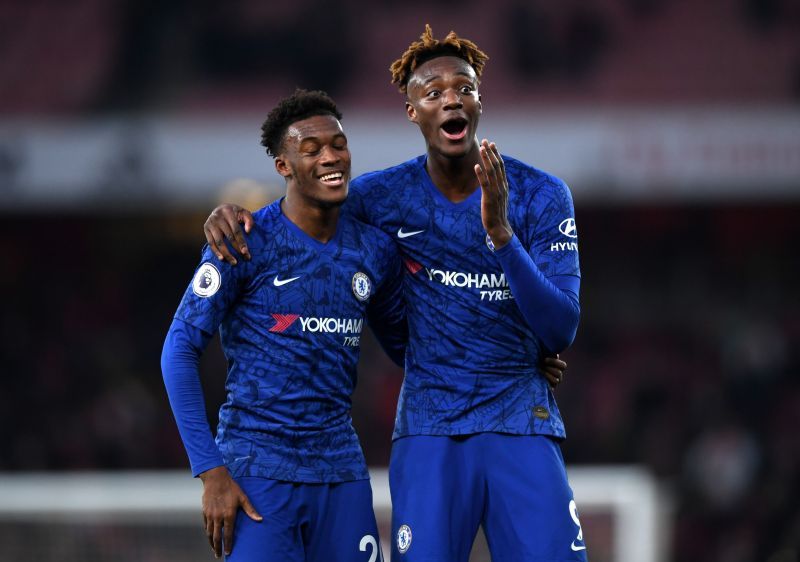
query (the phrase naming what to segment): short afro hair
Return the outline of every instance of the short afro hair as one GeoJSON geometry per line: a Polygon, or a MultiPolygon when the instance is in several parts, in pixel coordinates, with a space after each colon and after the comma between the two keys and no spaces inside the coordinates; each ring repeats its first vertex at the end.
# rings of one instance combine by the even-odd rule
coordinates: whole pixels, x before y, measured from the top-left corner
{"type": "Polygon", "coordinates": [[[405,94],[410,77],[419,66],[432,59],[442,56],[454,56],[462,59],[472,66],[478,79],[480,79],[484,65],[489,58],[474,42],[457,36],[453,30],[441,41],[434,38],[430,25],[426,23],[425,30],[419,40],[412,43],[399,59],[393,62],[390,68],[392,83],[397,84],[400,91],[405,94]]]}
{"type": "Polygon", "coordinates": [[[333,100],[323,91],[310,91],[297,88],[293,94],[280,100],[276,106],[270,111],[267,118],[262,125],[261,145],[265,147],[268,154],[274,158],[281,152],[286,132],[291,124],[318,115],[330,115],[340,120],[342,116],[333,100]]]}

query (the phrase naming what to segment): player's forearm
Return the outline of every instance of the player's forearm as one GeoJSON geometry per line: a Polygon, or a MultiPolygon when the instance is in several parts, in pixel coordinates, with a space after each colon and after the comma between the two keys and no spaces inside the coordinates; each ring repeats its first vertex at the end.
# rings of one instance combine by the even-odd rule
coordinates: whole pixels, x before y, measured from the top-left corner
{"type": "Polygon", "coordinates": [[[371,306],[368,310],[368,323],[382,348],[392,361],[400,367],[404,367],[405,352],[408,341],[408,328],[404,302],[401,295],[397,295],[396,300],[383,306],[371,306]]]}
{"type": "Polygon", "coordinates": [[[496,252],[515,300],[529,326],[542,341],[549,351],[557,353],[568,347],[574,339],[577,329],[580,313],[580,308],[577,295],[579,281],[577,277],[573,278],[569,288],[558,286],[546,278],[515,235],[508,244],[496,252]]]}
{"type": "Polygon", "coordinates": [[[376,293],[374,298],[367,308],[367,320],[380,345],[392,361],[400,367],[404,367],[405,359],[405,353],[408,341],[408,332],[407,313],[403,290],[403,282],[404,276],[402,262],[396,249],[392,244],[390,252],[390,258],[386,268],[387,274],[383,284],[376,293]]]}
{"type": "Polygon", "coordinates": [[[405,352],[408,339],[408,333],[407,324],[404,319],[402,323],[398,323],[392,326],[377,326],[373,323],[369,323],[373,333],[384,351],[394,363],[401,367],[404,367],[405,352]]]}
{"type": "Polygon", "coordinates": [[[182,440],[190,460],[192,472],[195,476],[209,469],[223,464],[222,458],[212,437],[205,410],[205,403],[199,375],[200,357],[207,344],[210,337],[201,330],[182,321],[175,319],[169,329],[162,352],[161,363],[163,377],[169,400],[182,440]]]}

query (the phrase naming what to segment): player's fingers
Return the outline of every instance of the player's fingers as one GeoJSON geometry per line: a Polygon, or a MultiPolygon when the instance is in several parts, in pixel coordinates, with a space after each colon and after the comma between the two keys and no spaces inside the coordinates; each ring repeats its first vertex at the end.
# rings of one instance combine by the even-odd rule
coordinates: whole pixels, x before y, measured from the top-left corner
{"type": "Polygon", "coordinates": [[[487,144],[486,151],[488,158],[492,165],[498,180],[499,187],[505,187],[505,172],[501,157],[498,151],[495,143],[492,142],[487,144]]]}
{"type": "Polygon", "coordinates": [[[562,371],[566,371],[567,367],[567,363],[557,357],[545,357],[544,361],[544,365],[558,369],[562,371]]]}
{"type": "Polygon", "coordinates": [[[481,185],[486,193],[487,192],[493,196],[496,196],[497,190],[494,180],[494,176],[491,172],[491,165],[486,154],[484,146],[480,148],[480,154],[482,163],[481,166],[483,181],[481,185]]]}
{"type": "Polygon", "coordinates": [[[225,261],[232,265],[235,265],[239,262],[230,250],[225,242],[224,237],[215,238],[215,243],[218,251],[222,256],[225,261]]]}
{"type": "MultiPolygon", "coordinates": [[[[224,220],[221,219],[215,223],[218,228],[235,249],[239,251],[245,259],[250,260],[251,256],[249,252],[242,228],[239,221],[240,212],[250,212],[240,208],[240,211],[233,214],[226,214],[224,220]]],[[[237,262],[231,262],[234,266],[237,262]]]]}
{"type": "Polygon", "coordinates": [[[202,517],[203,515],[203,529],[206,534],[206,535],[208,539],[208,520],[204,512],[203,511],[202,517]]]}
{"type": "Polygon", "coordinates": [[[233,547],[233,533],[235,522],[235,511],[232,515],[227,515],[224,520],[223,527],[223,544],[226,557],[230,555],[233,547]]]}
{"type": "Polygon", "coordinates": [[[233,255],[225,242],[226,237],[230,237],[221,228],[214,226],[210,226],[207,235],[207,239],[210,235],[211,239],[209,243],[210,248],[212,249],[220,260],[224,260],[232,265],[236,265],[238,262],[234,255],[233,255]]]}
{"type": "Polygon", "coordinates": [[[493,155],[497,163],[498,169],[501,175],[505,178],[505,167],[504,162],[495,143],[493,141],[490,145],[493,155]]]}
{"type": "Polygon", "coordinates": [[[241,506],[246,515],[248,515],[252,520],[257,521],[262,521],[262,517],[257,511],[251,503],[248,497],[243,494],[241,498],[241,506]]]}
{"type": "Polygon", "coordinates": [[[207,223],[204,226],[204,233],[209,247],[217,258],[221,261],[223,260],[223,256],[218,246],[217,245],[216,240],[218,237],[215,233],[215,227],[211,226],[207,223]]]}
{"type": "Polygon", "coordinates": [[[238,249],[244,258],[250,259],[249,251],[244,237],[244,233],[237,223],[233,229],[233,238],[231,239],[235,248],[239,248],[238,249]]]}
{"type": "Polygon", "coordinates": [[[503,191],[507,190],[499,161],[495,152],[490,145],[487,149],[486,152],[488,159],[491,164],[491,169],[494,175],[494,179],[498,193],[502,193],[503,191]]]}
{"type": "Polygon", "coordinates": [[[500,167],[495,144],[487,141],[485,147],[486,153],[489,160],[492,164],[494,168],[498,171],[500,167]]]}
{"type": "Polygon", "coordinates": [[[241,229],[240,228],[236,218],[236,214],[232,214],[230,212],[219,215],[221,216],[210,218],[209,221],[210,225],[216,227],[222,234],[226,238],[230,241],[233,241],[236,231],[241,229]]]}
{"type": "Polygon", "coordinates": [[[213,552],[214,547],[213,536],[213,519],[204,515],[204,525],[207,539],[213,552]]]}
{"type": "Polygon", "coordinates": [[[483,164],[483,168],[491,183],[493,188],[496,188],[494,181],[496,177],[496,170],[491,160],[488,147],[487,145],[487,141],[484,140],[481,146],[480,150],[480,154],[483,164]]]}
{"type": "Polygon", "coordinates": [[[238,222],[238,217],[243,208],[235,204],[223,204],[214,209],[209,219],[217,221],[224,221],[229,223],[238,222]]]}
{"type": "MultiPolygon", "coordinates": [[[[211,214],[207,220],[207,224],[218,228],[229,241],[233,243],[236,241],[237,234],[244,239],[239,225],[240,219],[240,212],[244,210],[237,205],[224,205],[219,207],[211,214]]],[[[236,244],[236,248],[241,246],[236,244]]]]}
{"type": "Polygon", "coordinates": [[[474,166],[474,170],[479,182],[481,189],[485,191],[488,187],[488,178],[487,178],[483,168],[479,163],[474,166]]]}
{"type": "Polygon", "coordinates": [[[545,367],[542,371],[549,380],[557,382],[561,382],[564,378],[563,373],[561,370],[549,367],[545,367]]]}
{"type": "Polygon", "coordinates": [[[508,183],[503,162],[495,143],[490,143],[490,149],[489,151],[490,157],[496,170],[498,188],[502,193],[504,198],[507,198],[508,190],[508,183]]]}
{"type": "Polygon", "coordinates": [[[249,233],[251,229],[254,224],[254,220],[252,215],[250,211],[242,208],[238,214],[238,222],[244,224],[244,228],[245,232],[249,233]]]}
{"type": "Polygon", "coordinates": [[[207,222],[204,227],[204,231],[209,247],[215,255],[220,261],[224,260],[235,265],[236,261],[235,257],[233,257],[224,241],[225,239],[225,233],[215,224],[207,222]]]}
{"type": "Polygon", "coordinates": [[[213,540],[212,547],[217,558],[220,558],[222,554],[222,518],[215,518],[213,526],[213,540]]]}

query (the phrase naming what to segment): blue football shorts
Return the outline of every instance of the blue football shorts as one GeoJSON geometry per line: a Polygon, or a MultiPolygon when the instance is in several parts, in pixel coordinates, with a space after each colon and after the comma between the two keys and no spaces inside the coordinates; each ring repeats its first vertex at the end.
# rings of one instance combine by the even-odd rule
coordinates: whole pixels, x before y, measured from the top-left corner
{"type": "Polygon", "coordinates": [[[369,480],[324,484],[292,483],[257,477],[241,477],[235,479],[263,519],[261,522],[252,521],[240,508],[236,518],[232,553],[224,559],[233,562],[382,562],[377,526],[372,503],[372,493],[369,480]]]}
{"type": "Polygon", "coordinates": [[[546,436],[529,436],[492,433],[482,433],[464,436],[410,436],[397,439],[393,445],[389,472],[392,503],[392,562],[467,562],[479,525],[483,526],[493,562],[562,561],[587,561],[586,546],[558,442],[546,436]]]}

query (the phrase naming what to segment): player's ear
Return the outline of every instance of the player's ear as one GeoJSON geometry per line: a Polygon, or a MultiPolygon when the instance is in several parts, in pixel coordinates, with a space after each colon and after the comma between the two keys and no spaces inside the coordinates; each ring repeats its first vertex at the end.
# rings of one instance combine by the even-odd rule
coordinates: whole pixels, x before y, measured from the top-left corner
{"type": "Polygon", "coordinates": [[[278,155],[275,159],[275,168],[278,173],[285,178],[292,175],[291,165],[282,155],[278,155]]]}
{"type": "Polygon", "coordinates": [[[414,106],[410,101],[406,101],[405,105],[408,119],[412,122],[418,123],[416,110],[414,106]]]}

